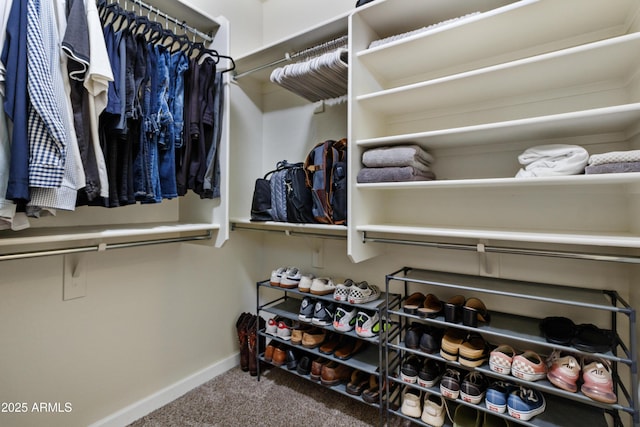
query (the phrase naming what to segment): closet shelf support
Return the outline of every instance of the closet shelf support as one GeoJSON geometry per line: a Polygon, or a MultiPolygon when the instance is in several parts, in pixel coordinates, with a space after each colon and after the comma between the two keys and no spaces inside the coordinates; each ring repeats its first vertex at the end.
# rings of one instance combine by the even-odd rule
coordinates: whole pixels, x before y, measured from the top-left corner
{"type": "Polygon", "coordinates": [[[33,258],[48,256],[90,252],[99,252],[107,250],[137,247],[161,244],[187,242],[191,241],[212,240],[212,232],[208,231],[205,235],[171,238],[146,240],[118,243],[102,243],[95,245],[84,246],[68,248],[33,251],[18,252],[14,253],[0,255],[0,261],[14,260],[18,259],[33,258]]]}
{"type": "Polygon", "coordinates": [[[378,237],[368,237],[366,230],[362,235],[362,243],[377,243],[394,244],[427,247],[441,249],[459,250],[470,251],[481,253],[496,253],[547,257],[609,262],[633,264],[640,264],[640,257],[636,256],[618,255],[608,255],[584,252],[554,251],[516,248],[471,244],[462,244],[420,241],[404,239],[394,239],[378,237]]]}

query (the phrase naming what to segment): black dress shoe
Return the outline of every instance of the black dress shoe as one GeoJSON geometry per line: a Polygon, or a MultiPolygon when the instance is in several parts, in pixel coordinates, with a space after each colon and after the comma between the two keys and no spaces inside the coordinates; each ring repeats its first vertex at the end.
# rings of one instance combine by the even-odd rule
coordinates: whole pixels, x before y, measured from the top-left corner
{"type": "Polygon", "coordinates": [[[293,350],[289,348],[286,353],[286,365],[289,370],[293,370],[297,368],[297,359],[296,355],[293,350]]]}
{"type": "Polygon", "coordinates": [[[309,375],[311,370],[311,361],[309,357],[307,356],[303,356],[299,361],[297,364],[296,371],[297,369],[298,374],[303,375],[309,375]]]}

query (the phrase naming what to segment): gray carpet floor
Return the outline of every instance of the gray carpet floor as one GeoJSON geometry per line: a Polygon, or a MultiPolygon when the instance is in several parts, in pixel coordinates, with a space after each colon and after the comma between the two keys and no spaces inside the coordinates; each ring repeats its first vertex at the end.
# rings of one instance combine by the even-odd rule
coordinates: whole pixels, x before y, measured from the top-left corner
{"type": "Polygon", "coordinates": [[[260,381],[236,367],[215,378],[163,407],[132,423],[129,427],[166,427],[170,426],[199,427],[246,427],[250,426],[281,427],[336,427],[367,427],[380,425],[379,409],[331,390],[319,384],[304,379],[283,369],[274,368],[261,372],[260,381]]]}

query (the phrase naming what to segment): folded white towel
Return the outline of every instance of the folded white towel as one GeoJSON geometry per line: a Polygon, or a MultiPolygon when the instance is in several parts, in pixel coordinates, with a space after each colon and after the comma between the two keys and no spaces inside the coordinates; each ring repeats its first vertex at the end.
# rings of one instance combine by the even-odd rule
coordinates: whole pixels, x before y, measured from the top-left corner
{"type": "Polygon", "coordinates": [[[589,158],[588,152],[582,147],[574,145],[552,144],[532,147],[524,151],[518,158],[520,164],[524,166],[515,177],[557,176],[562,175],[573,175],[583,173],[589,158]]]}
{"type": "Polygon", "coordinates": [[[640,150],[630,150],[628,151],[615,151],[599,154],[595,154],[590,156],[588,163],[589,165],[593,166],[610,163],[615,163],[636,162],[640,161],[640,150]]]}

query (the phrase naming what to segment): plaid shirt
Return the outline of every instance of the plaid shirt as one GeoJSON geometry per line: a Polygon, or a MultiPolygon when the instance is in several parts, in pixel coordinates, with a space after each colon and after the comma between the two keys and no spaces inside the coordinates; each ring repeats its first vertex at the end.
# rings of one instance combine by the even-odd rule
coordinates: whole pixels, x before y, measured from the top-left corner
{"type": "Polygon", "coordinates": [[[55,30],[48,27],[52,22],[46,19],[40,19],[41,9],[41,0],[28,0],[27,50],[28,74],[28,91],[31,103],[28,116],[28,129],[30,145],[29,174],[29,185],[33,187],[56,188],[61,186],[65,167],[67,134],[60,112],[67,107],[56,98],[53,84],[53,73],[60,70],[52,57],[59,51],[55,37],[55,30]]]}

